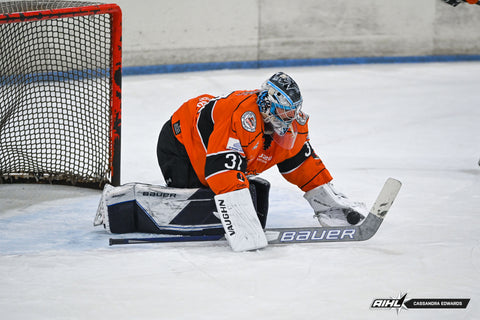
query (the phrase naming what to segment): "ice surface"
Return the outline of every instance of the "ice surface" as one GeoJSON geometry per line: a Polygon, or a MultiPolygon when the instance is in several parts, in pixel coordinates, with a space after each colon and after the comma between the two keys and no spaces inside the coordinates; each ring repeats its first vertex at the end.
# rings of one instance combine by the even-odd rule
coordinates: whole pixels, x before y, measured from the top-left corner
{"type": "MultiPolygon", "coordinates": [[[[0,311],[2,319],[365,319],[480,319],[480,239],[478,232],[480,221],[480,103],[479,84],[480,62],[282,68],[300,84],[304,98],[304,111],[310,114],[310,134],[313,147],[332,173],[337,188],[355,200],[361,200],[371,205],[386,178],[391,176],[403,181],[403,187],[389,214],[376,235],[367,242],[273,246],[255,252],[233,253],[225,242],[139,245],[108,247],[108,233],[92,225],[101,191],[60,186],[0,185],[0,311]],[[372,299],[396,297],[406,292],[408,298],[471,298],[466,310],[371,310],[372,299]]],[[[163,184],[155,153],[157,137],[162,125],[182,102],[200,93],[219,95],[238,89],[254,89],[278,69],[257,69],[124,77],[123,83],[122,148],[122,182],[141,182],[163,184]]],[[[284,181],[275,168],[261,175],[272,183],[269,226],[310,226],[318,224],[300,190],[284,181]]]]}

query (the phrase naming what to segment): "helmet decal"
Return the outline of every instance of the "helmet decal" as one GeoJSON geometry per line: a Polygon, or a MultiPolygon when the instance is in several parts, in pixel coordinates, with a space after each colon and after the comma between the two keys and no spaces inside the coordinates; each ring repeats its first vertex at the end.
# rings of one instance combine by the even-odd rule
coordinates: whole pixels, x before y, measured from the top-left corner
{"type": "Polygon", "coordinates": [[[284,135],[288,130],[291,123],[299,117],[300,112],[303,100],[298,86],[292,78],[283,72],[278,72],[269,78],[262,86],[262,91],[258,97],[258,104],[266,123],[271,123],[275,131],[280,135],[284,135]]]}

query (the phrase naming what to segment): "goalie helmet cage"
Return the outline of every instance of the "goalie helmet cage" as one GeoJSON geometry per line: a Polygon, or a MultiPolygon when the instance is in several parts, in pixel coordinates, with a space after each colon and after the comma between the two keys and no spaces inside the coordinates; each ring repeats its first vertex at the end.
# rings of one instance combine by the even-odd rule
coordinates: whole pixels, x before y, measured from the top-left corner
{"type": "Polygon", "coordinates": [[[43,182],[102,188],[105,183],[120,185],[121,70],[121,9],[115,4],[105,4],[93,2],[67,1],[9,1],[0,3],[0,183],[27,182],[43,182]]]}

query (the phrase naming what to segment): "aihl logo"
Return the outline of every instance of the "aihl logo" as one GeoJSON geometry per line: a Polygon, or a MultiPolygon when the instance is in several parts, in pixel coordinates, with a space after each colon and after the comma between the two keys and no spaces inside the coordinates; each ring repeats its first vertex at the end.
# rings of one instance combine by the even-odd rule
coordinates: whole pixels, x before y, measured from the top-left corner
{"type": "Polygon", "coordinates": [[[404,301],[407,295],[406,293],[403,297],[395,299],[392,298],[388,299],[377,299],[373,300],[371,307],[371,308],[376,309],[400,309],[403,307],[404,301]]]}
{"type": "Polygon", "coordinates": [[[420,298],[410,299],[405,301],[407,294],[405,294],[401,297],[396,299],[395,298],[383,299],[376,299],[372,302],[371,309],[395,309],[398,315],[399,310],[403,309],[407,310],[412,309],[464,309],[468,306],[470,299],[468,298],[420,298]]]}

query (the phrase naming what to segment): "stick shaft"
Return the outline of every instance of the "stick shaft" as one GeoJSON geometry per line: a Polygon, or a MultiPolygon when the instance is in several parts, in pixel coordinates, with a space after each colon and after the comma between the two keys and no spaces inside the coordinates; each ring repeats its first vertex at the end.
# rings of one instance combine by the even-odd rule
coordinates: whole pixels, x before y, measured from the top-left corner
{"type": "Polygon", "coordinates": [[[149,243],[170,242],[181,242],[204,241],[216,241],[221,239],[224,235],[202,235],[198,236],[182,236],[162,237],[140,238],[109,238],[109,245],[133,244],[149,243]]]}

